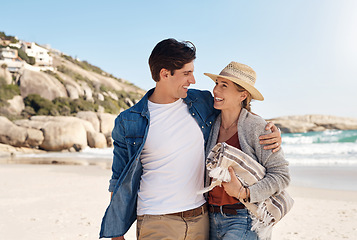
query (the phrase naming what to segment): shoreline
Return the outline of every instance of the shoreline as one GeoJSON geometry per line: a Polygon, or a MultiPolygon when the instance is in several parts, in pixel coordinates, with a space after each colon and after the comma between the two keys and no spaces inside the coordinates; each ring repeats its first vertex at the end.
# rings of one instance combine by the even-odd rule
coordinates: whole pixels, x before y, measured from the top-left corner
{"type": "MultiPolygon", "coordinates": [[[[0,226],[1,238],[10,240],[25,238],[29,240],[48,239],[98,239],[100,224],[106,208],[109,203],[110,196],[107,190],[111,174],[111,170],[104,165],[32,164],[11,164],[1,163],[0,168],[0,213],[0,226]]],[[[347,239],[355,239],[357,232],[357,191],[336,190],[296,186],[292,183],[287,190],[295,201],[294,207],[273,229],[273,240],[279,240],[322,239],[326,240],[347,239]]],[[[127,240],[135,240],[135,223],[126,235],[127,240]]]]}
{"type": "MultiPolygon", "coordinates": [[[[290,164],[289,168],[291,177],[291,184],[295,186],[331,190],[336,190],[357,191],[357,185],[355,184],[357,181],[357,165],[336,165],[298,165],[290,164]]],[[[94,166],[99,166],[107,169],[111,169],[112,159],[107,156],[97,155],[94,154],[94,157],[86,156],[78,156],[64,153],[54,152],[42,154],[31,153],[27,153],[9,156],[5,156],[0,154],[0,164],[25,164],[46,165],[50,164],[57,165],[71,165],[94,166]]]]}

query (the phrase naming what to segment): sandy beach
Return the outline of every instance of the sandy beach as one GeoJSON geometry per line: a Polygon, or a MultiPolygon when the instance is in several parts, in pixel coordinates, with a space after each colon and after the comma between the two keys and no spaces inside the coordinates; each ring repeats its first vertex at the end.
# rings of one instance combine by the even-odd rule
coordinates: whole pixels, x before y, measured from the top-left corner
{"type": "MultiPolygon", "coordinates": [[[[23,164],[0,164],[0,238],[5,240],[22,239],[32,240],[49,239],[57,240],[98,239],[101,220],[109,201],[108,182],[112,171],[104,165],[23,164]]],[[[357,233],[357,191],[330,190],[295,186],[291,185],[288,190],[295,200],[295,205],[285,218],[275,226],[273,233],[273,240],[297,240],[304,239],[319,240],[356,239],[357,233]]],[[[127,240],[135,239],[135,224],[126,235],[127,240]]]]}

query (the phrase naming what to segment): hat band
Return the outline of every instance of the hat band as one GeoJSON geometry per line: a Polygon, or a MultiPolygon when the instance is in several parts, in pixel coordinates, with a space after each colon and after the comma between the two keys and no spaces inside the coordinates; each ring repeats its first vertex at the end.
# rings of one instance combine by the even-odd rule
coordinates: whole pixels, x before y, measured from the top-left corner
{"type": "Polygon", "coordinates": [[[250,84],[254,86],[255,82],[255,78],[249,74],[246,73],[238,69],[232,69],[228,68],[230,69],[223,69],[220,74],[220,75],[224,76],[237,78],[242,80],[247,79],[251,82],[250,84]],[[239,76],[241,75],[242,77],[239,76]]]}

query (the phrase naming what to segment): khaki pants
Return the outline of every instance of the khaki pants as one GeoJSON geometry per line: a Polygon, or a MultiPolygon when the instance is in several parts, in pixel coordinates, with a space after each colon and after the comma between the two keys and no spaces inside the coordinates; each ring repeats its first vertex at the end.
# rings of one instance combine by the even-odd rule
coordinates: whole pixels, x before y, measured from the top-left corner
{"type": "Polygon", "coordinates": [[[179,216],[165,215],[147,215],[137,216],[137,239],[142,240],[204,240],[209,239],[209,218],[207,212],[199,216],[187,218],[183,218],[179,216]]]}

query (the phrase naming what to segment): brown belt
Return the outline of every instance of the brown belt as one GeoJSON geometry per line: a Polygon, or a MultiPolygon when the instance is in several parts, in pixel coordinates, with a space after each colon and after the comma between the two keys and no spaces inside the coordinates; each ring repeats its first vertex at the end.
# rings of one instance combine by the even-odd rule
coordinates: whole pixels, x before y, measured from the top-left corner
{"type": "Polygon", "coordinates": [[[207,204],[203,204],[203,205],[194,209],[189,210],[181,212],[174,213],[168,214],[167,215],[179,216],[183,218],[186,218],[199,216],[207,212],[207,204]]]}
{"type": "Polygon", "coordinates": [[[239,209],[244,209],[245,207],[245,205],[241,203],[237,203],[239,204],[226,205],[220,206],[209,205],[209,212],[214,213],[221,213],[221,212],[225,214],[237,215],[238,214],[236,210],[239,209]]]}

